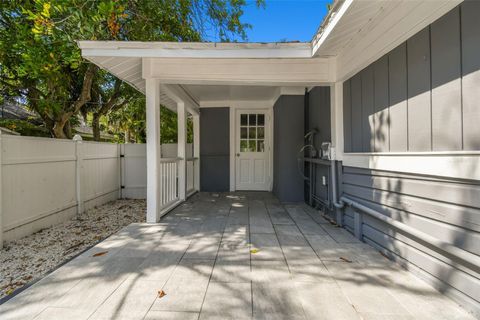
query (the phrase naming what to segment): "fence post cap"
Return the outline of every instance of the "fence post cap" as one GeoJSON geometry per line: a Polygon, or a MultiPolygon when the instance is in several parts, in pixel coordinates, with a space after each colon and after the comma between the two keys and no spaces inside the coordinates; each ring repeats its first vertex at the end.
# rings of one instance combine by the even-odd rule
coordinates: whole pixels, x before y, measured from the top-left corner
{"type": "Polygon", "coordinates": [[[83,140],[81,136],[79,134],[75,134],[73,138],[71,139],[74,141],[81,141],[83,140]]]}

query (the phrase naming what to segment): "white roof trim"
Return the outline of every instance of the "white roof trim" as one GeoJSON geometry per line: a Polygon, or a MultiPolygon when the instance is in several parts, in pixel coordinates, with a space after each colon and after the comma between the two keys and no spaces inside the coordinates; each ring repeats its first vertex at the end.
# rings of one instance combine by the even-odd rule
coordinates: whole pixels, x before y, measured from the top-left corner
{"type": "Polygon", "coordinates": [[[107,41],[78,41],[78,45],[82,50],[82,55],[86,57],[90,56],[140,57],[183,58],[311,58],[311,43],[206,43],[196,42],[192,43],[184,42],[139,42],[133,41],[129,42],[107,41]]]}
{"type": "Polygon", "coordinates": [[[312,40],[311,47],[312,45],[312,50],[311,55],[315,56],[319,49],[331,33],[337,24],[348,9],[350,7],[354,0],[346,0],[340,4],[340,0],[334,3],[334,7],[330,13],[326,16],[324,21],[317,32],[312,40]],[[338,11],[334,11],[337,3],[340,7],[338,11]]]}

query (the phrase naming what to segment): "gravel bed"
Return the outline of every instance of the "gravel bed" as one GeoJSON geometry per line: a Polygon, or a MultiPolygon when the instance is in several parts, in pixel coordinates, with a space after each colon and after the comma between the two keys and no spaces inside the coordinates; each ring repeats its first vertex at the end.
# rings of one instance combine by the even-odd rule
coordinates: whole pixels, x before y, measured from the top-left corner
{"type": "Polygon", "coordinates": [[[0,299],[11,294],[17,289],[43,276],[60,264],[66,261],[132,222],[145,222],[146,200],[117,200],[90,210],[80,216],[66,222],[44,229],[22,239],[4,243],[4,247],[0,252],[0,299]]]}

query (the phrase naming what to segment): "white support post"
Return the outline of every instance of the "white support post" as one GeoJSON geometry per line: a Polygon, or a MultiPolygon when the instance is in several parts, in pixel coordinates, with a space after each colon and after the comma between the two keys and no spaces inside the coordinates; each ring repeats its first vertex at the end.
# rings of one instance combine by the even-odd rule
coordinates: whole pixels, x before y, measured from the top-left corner
{"type": "Polygon", "coordinates": [[[77,211],[77,215],[81,215],[84,211],[84,202],[82,196],[82,183],[81,179],[83,162],[82,147],[82,138],[80,135],[76,135],[72,138],[75,144],[76,170],[75,176],[76,184],[76,193],[77,211]]]}
{"type": "Polygon", "coordinates": [[[3,183],[2,176],[2,156],[3,152],[2,145],[2,134],[0,130],[0,249],[4,248],[3,247],[3,224],[2,220],[3,216],[3,210],[2,191],[2,187],[3,183]]]}
{"type": "Polygon", "coordinates": [[[193,157],[196,159],[194,163],[194,188],[196,191],[200,191],[200,135],[200,118],[199,114],[195,114],[197,115],[193,115],[193,157]]]}
{"type": "Polygon", "coordinates": [[[186,173],[187,175],[186,166],[187,157],[186,153],[187,131],[187,114],[184,102],[178,102],[177,105],[178,136],[177,147],[178,149],[177,154],[180,159],[178,165],[178,196],[180,200],[186,200],[186,173]]]}
{"type": "Polygon", "coordinates": [[[155,223],[159,221],[160,215],[160,194],[161,189],[160,178],[160,122],[160,85],[158,79],[146,79],[146,132],[147,173],[147,214],[146,221],[149,223],[155,223]]]}

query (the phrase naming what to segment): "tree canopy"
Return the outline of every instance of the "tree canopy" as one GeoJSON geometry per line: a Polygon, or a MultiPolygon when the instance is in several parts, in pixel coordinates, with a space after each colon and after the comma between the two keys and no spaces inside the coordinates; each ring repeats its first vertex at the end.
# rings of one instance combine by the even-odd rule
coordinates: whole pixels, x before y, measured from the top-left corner
{"type": "MultiPolygon", "coordinates": [[[[21,0],[9,0],[0,2],[0,98],[0,102],[12,99],[22,102],[41,117],[46,128],[54,138],[69,138],[80,114],[92,123],[95,139],[99,138],[100,127],[112,126],[117,130],[131,130],[127,126],[132,126],[132,133],[143,131],[134,128],[142,124],[144,109],[142,95],[126,84],[82,58],[76,40],[169,41],[183,42],[208,40],[210,34],[222,41],[245,40],[248,24],[241,21],[244,7],[248,4],[245,0],[21,0]],[[111,114],[112,118],[102,125],[101,119],[111,114]]],[[[263,0],[256,0],[255,5],[264,6],[263,0]]]]}

